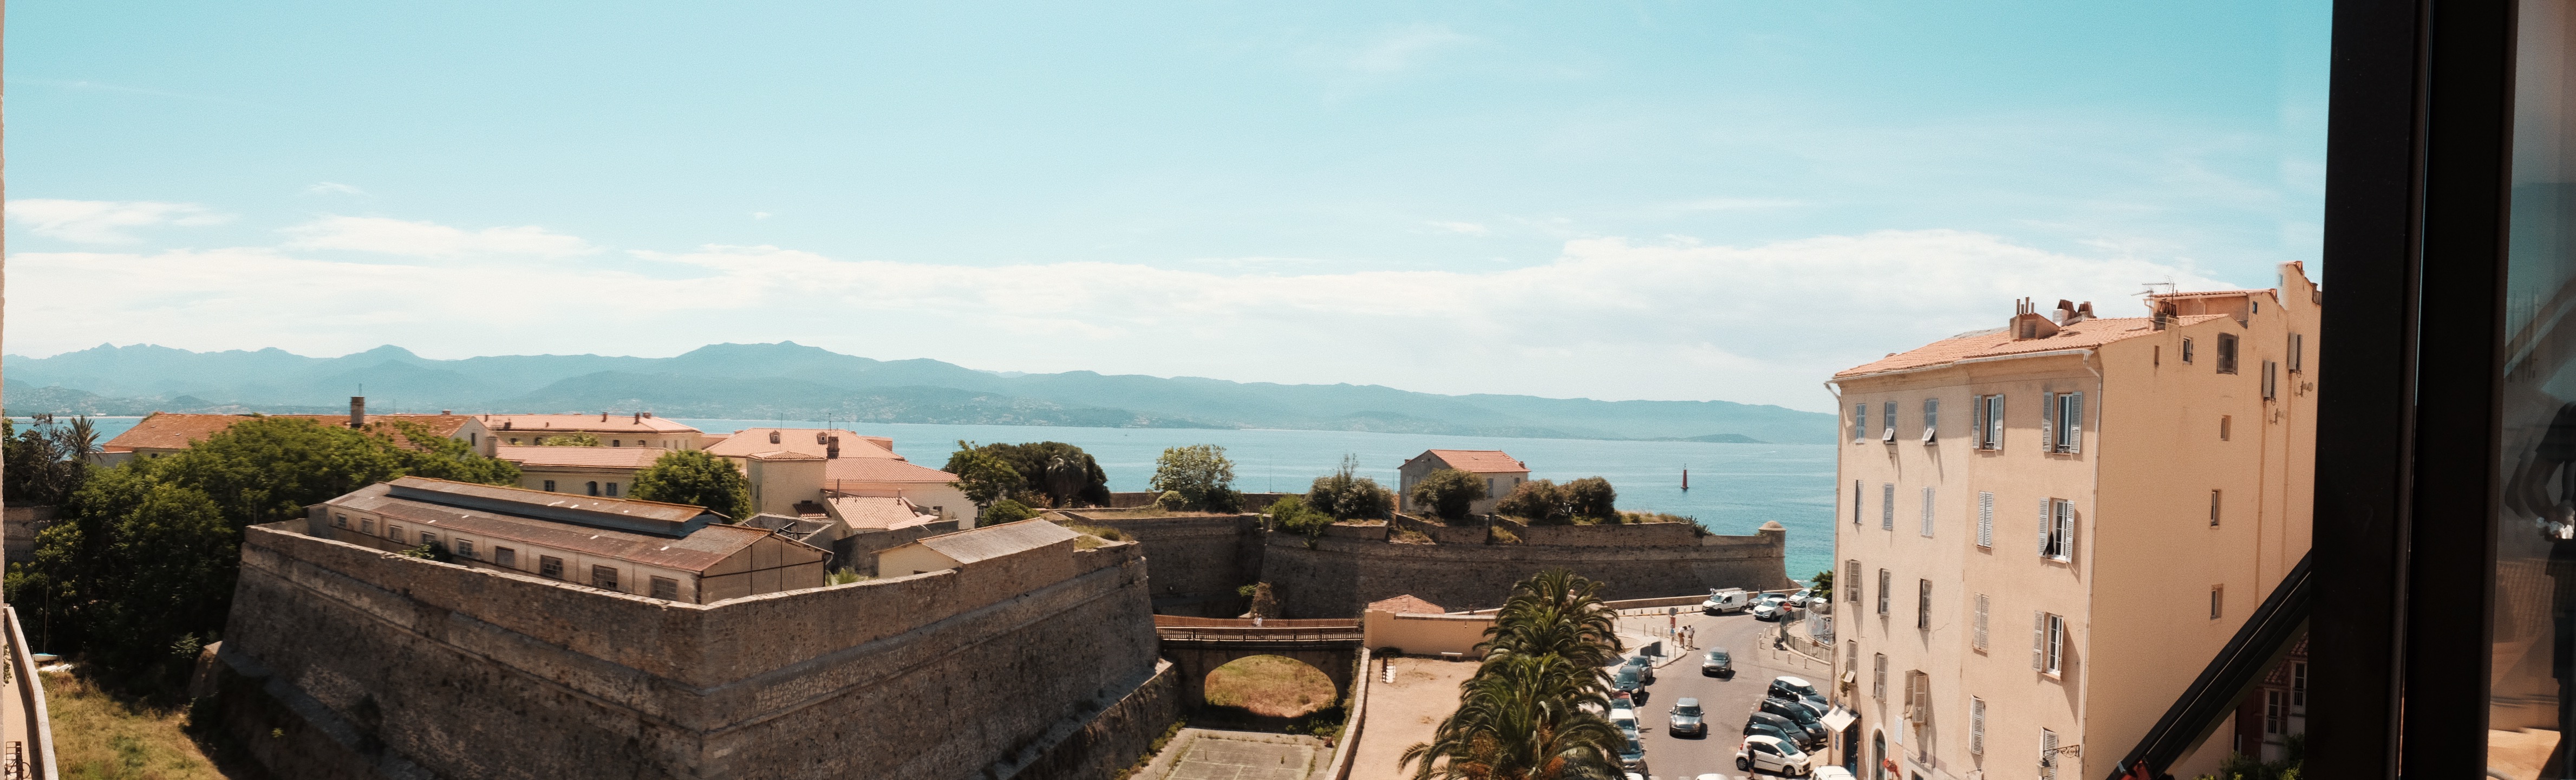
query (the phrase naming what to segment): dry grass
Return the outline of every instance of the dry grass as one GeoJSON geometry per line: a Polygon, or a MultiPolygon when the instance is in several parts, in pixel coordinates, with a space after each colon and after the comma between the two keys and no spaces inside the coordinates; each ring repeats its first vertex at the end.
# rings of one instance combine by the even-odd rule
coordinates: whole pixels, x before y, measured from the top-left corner
{"type": "Polygon", "coordinates": [[[1206,681],[1206,699],[1211,705],[1241,708],[1256,715],[1274,717],[1296,717],[1332,706],[1336,696],[1334,685],[1324,673],[1298,661],[1278,656],[1251,656],[1227,664],[1210,673],[1206,681]]]}
{"type": "Polygon", "coordinates": [[[61,777],[106,780],[218,780],[225,777],[184,730],[187,715],[183,709],[162,709],[110,696],[73,674],[51,673],[43,675],[61,777]]]}

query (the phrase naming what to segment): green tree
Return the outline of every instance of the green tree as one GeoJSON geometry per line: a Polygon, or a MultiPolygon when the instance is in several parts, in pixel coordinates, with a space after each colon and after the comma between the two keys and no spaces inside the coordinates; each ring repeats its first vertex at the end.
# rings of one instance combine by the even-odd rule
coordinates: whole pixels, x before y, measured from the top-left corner
{"type": "Polygon", "coordinates": [[[543,446],[578,446],[595,447],[604,446],[604,442],[594,435],[586,432],[575,432],[564,434],[554,434],[538,437],[537,443],[543,446]]]}
{"type": "Polygon", "coordinates": [[[1412,489],[1410,497],[1415,504],[1432,508],[1438,517],[1448,520],[1462,520],[1467,517],[1473,501],[1484,497],[1487,487],[1482,480],[1466,472],[1454,469],[1438,469],[1429,474],[1412,489]]]}
{"type": "Polygon", "coordinates": [[[130,460],[112,469],[96,469],[65,505],[56,524],[39,535],[33,559],[12,567],[6,580],[9,600],[45,611],[53,628],[52,648],[78,651],[119,679],[145,689],[170,681],[173,649],[197,645],[220,634],[234,589],[242,530],[249,525],[302,519],[305,507],[377,482],[413,473],[505,483],[517,481],[516,467],[471,453],[441,436],[398,436],[391,430],[359,431],[298,418],[255,416],[167,457],[130,460]]]}
{"type": "Polygon", "coordinates": [[[16,431],[14,422],[0,417],[0,464],[0,492],[11,505],[60,505],[68,499],[87,478],[93,467],[86,461],[98,451],[98,438],[89,419],[84,416],[61,422],[49,416],[41,416],[24,431],[16,431]]]}
{"type": "Polygon", "coordinates": [[[1248,600],[1247,616],[1268,619],[1280,619],[1280,606],[1276,597],[1274,586],[1267,582],[1258,582],[1238,587],[1238,595],[1248,600]]]}
{"type": "Polygon", "coordinates": [[[1224,448],[1217,445],[1202,444],[1168,448],[1158,457],[1156,472],[1149,483],[1150,490],[1178,492],[1189,507],[1209,511],[1235,511],[1237,502],[1231,483],[1234,477],[1232,462],[1226,457],[1224,448]]]}
{"type": "Polygon", "coordinates": [[[1615,507],[1616,493],[1612,486],[1606,479],[1596,476],[1573,480],[1564,486],[1567,508],[1571,517],[1582,518],[1614,523],[1619,521],[1620,515],[1615,507]]]}
{"type": "Polygon", "coordinates": [[[1834,573],[1831,569],[1817,572],[1812,578],[1810,587],[1813,591],[1812,596],[1829,602],[1832,598],[1834,586],[1834,573]]]}
{"type": "Polygon", "coordinates": [[[1337,519],[1332,516],[1315,510],[1297,496],[1287,496],[1279,499],[1264,510],[1269,526],[1311,537],[1319,535],[1324,527],[1331,525],[1337,519]]]}
{"type": "Polygon", "coordinates": [[[724,515],[728,520],[739,523],[757,512],[752,503],[746,478],[730,461],[700,450],[676,450],[664,454],[636,476],[629,496],[636,499],[697,506],[724,515]]]}
{"type": "Polygon", "coordinates": [[[1565,488],[1545,479],[1524,481],[1496,503],[1494,510],[1496,514],[1518,518],[1534,525],[1560,525],[1569,523],[1573,517],[1565,488]]]}
{"type": "Polygon", "coordinates": [[[1358,475],[1358,457],[1353,454],[1346,454],[1334,474],[1316,478],[1306,496],[1306,505],[1339,519],[1384,519],[1390,516],[1394,507],[1394,493],[1371,478],[1358,475]]]}
{"type": "Polygon", "coordinates": [[[961,440],[943,470],[959,477],[949,485],[957,488],[980,509],[991,506],[995,501],[1018,494],[1025,489],[1025,482],[1013,465],[988,448],[980,447],[968,441],[961,440]]]}
{"type": "Polygon", "coordinates": [[[979,527],[996,525],[1029,519],[1038,515],[1037,511],[1014,499],[1004,498],[996,501],[991,505],[982,509],[975,524],[979,527]]]}
{"type": "Polygon", "coordinates": [[[1519,582],[1487,632],[1478,671],[1462,687],[1459,708],[1437,725],[1432,740],[1407,748],[1398,767],[1411,766],[1416,780],[1433,778],[1518,779],[1606,778],[1616,776],[1616,754],[1626,738],[1598,712],[1606,710],[1608,682],[1602,668],[1620,657],[1621,647],[1615,635],[1615,612],[1597,596],[1600,584],[1557,568],[1519,582]]]}

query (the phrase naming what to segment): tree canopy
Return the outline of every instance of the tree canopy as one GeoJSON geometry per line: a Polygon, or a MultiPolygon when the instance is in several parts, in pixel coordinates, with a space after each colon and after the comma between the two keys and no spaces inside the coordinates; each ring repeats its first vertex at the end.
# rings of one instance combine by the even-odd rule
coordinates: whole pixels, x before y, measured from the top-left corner
{"type": "Polygon", "coordinates": [[[12,567],[5,580],[9,600],[47,613],[48,649],[76,651],[143,688],[161,684],[192,660],[194,648],[220,635],[236,580],[241,535],[247,526],[302,518],[306,507],[378,482],[409,475],[499,484],[516,483],[516,466],[476,454],[463,442],[393,425],[356,430],[299,418],[254,416],[164,458],[133,458],[113,468],[91,469],[85,482],[65,502],[55,524],[39,534],[34,559],[12,567]]]}
{"type": "Polygon", "coordinates": [[[1523,482],[1495,505],[1495,513],[1523,519],[1533,524],[1556,525],[1571,524],[1618,523],[1622,517],[1615,507],[1615,490],[1604,478],[1587,477],[1561,485],[1543,479],[1523,482]]]}
{"type": "Polygon", "coordinates": [[[961,440],[944,470],[960,477],[954,484],[981,506],[989,506],[992,501],[1007,497],[1035,506],[1063,508],[1088,505],[1101,506],[1110,503],[1106,475],[1093,457],[1075,445],[1053,441],[1019,444],[996,443],[980,445],[961,440]]]}
{"type": "Polygon", "coordinates": [[[1157,460],[1157,470],[1149,484],[1150,490],[1178,492],[1188,507],[1208,511],[1235,511],[1238,498],[1232,489],[1233,465],[1222,446],[1205,444],[1166,448],[1157,460]]]}
{"type": "Polygon", "coordinates": [[[1008,498],[1003,498],[982,509],[977,518],[975,525],[979,527],[997,525],[1024,520],[1037,516],[1038,512],[1016,500],[1008,498]]]}
{"type": "Polygon", "coordinates": [[[1371,478],[1357,475],[1358,457],[1346,453],[1335,473],[1315,479],[1305,497],[1305,505],[1338,519],[1384,519],[1390,516],[1394,508],[1394,493],[1371,478]]]}
{"type": "Polygon", "coordinates": [[[697,506],[725,515],[729,520],[739,523],[756,513],[745,476],[728,460],[700,450],[675,450],[658,457],[653,464],[637,474],[628,497],[636,499],[697,506]]]}
{"type": "Polygon", "coordinates": [[[1618,659],[1623,648],[1615,634],[1616,612],[1598,597],[1599,583],[1555,568],[1517,583],[1480,645],[1480,667],[1462,687],[1459,707],[1436,726],[1432,740],[1407,748],[1398,767],[1413,767],[1413,778],[1559,780],[1617,777],[1617,754],[1626,737],[1599,713],[1607,710],[1609,683],[1603,668],[1618,659]]]}
{"type": "Polygon", "coordinates": [[[64,422],[42,416],[24,431],[17,431],[13,421],[0,417],[0,458],[6,461],[0,468],[0,492],[11,505],[58,505],[69,499],[90,473],[89,457],[98,451],[98,438],[90,420],[81,416],[64,422]]]}
{"type": "Polygon", "coordinates": [[[1427,475],[1412,488],[1410,498],[1417,506],[1428,507],[1439,517],[1448,520],[1462,520],[1467,517],[1473,501],[1483,497],[1488,487],[1482,480],[1469,473],[1454,469],[1438,469],[1427,475]]]}

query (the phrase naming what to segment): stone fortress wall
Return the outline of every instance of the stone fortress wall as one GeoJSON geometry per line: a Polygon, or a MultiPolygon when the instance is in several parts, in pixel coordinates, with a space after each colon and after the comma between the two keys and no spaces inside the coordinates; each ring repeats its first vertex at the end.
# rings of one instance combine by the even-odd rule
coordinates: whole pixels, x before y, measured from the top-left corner
{"type": "Polygon", "coordinates": [[[1170,676],[1159,668],[1139,545],[1110,545],[1065,556],[1020,555],[954,570],[694,605],[659,601],[510,573],[468,569],[306,536],[291,521],[248,528],[230,627],[200,685],[216,690],[226,728],[277,776],[358,778],[1103,777],[1131,762],[1178,714],[1170,676]]]}

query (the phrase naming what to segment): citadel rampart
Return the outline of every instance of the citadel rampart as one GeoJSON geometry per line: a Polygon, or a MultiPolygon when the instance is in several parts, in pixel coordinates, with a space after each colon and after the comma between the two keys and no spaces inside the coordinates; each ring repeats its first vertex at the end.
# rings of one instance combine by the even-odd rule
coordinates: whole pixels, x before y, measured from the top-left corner
{"type": "Polygon", "coordinates": [[[248,528],[228,636],[216,658],[223,723],[272,772],[291,777],[596,777],[671,778],[862,777],[1099,777],[1126,765],[1177,715],[1168,674],[1158,674],[1144,563],[1136,544],[1116,544],[1062,556],[1022,555],[954,570],[693,605],[606,592],[527,576],[435,563],[302,535],[296,521],[248,528]]]}

